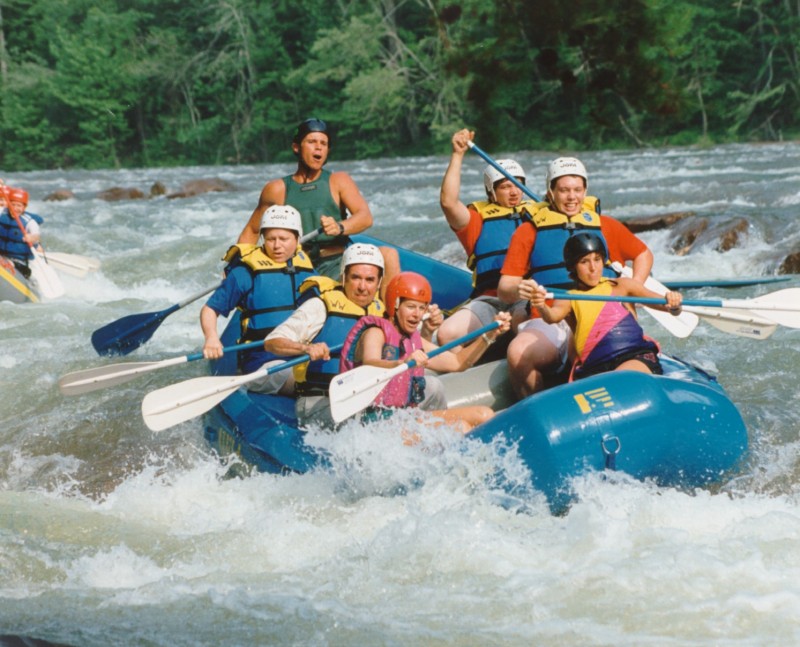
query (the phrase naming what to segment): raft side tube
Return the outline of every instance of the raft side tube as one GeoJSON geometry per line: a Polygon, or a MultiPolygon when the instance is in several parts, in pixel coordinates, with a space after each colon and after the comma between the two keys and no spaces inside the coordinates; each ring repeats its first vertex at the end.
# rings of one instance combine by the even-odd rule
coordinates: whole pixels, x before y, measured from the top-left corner
{"type": "Polygon", "coordinates": [[[531,471],[534,485],[557,507],[564,503],[565,491],[570,479],[589,470],[617,469],[639,479],[651,478],[663,486],[697,487],[718,481],[740,461],[747,448],[746,428],[739,412],[717,385],[624,371],[616,371],[595,376],[537,394],[498,414],[491,420],[475,429],[471,437],[488,443],[500,434],[517,447],[519,454],[531,471]]]}

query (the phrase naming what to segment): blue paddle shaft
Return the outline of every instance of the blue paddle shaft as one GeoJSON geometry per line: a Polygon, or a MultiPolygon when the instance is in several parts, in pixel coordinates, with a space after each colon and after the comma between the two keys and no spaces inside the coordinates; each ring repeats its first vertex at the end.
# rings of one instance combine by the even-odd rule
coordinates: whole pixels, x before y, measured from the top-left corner
{"type": "Polygon", "coordinates": [[[517,178],[513,176],[505,169],[501,166],[490,156],[477,145],[470,141],[469,147],[489,164],[508,179],[531,199],[537,202],[541,202],[543,200],[531,191],[527,186],[520,182],[517,178]]]}
{"type": "MultiPolygon", "coordinates": [[[[500,326],[500,322],[496,321],[491,323],[446,344],[431,351],[428,355],[429,358],[434,357],[455,347],[470,341],[487,332],[495,329],[500,326]]],[[[405,363],[410,368],[414,368],[417,364],[415,360],[411,360],[405,363]]]]}
{"type": "MultiPolygon", "coordinates": [[[[620,296],[608,295],[610,296],[560,292],[551,292],[552,298],[564,300],[579,301],[613,302],[646,304],[659,305],[667,305],[666,299],[660,298],[628,296],[620,296]]],[[[717,299],[684,299],[681,305],[690,306],[725,307],[722,301],[717,299]]]]}
{"type": "MultiPolygon", "coordinates": [[[[310,360],[309,354],[303,354],[281,364],[272,367],[267,370],[265,374],[269,375],[303,363],[310,360]]],[[[329,347],[329,352],[332,354],[342,349],[344,344],[342,343],[329,347]]]]}
{"type": "MultiPolygon", "coordinates": [[[[263,340],[262,340],[234,345],[228,347],[224,347],[222,350],[223,354],[236,351],[256,348],[263,345],[263,340]]],[[[186,356],[187,363],[188,362],[199,360],[204,358],[204,352],[200,351],[186,356]]]]}

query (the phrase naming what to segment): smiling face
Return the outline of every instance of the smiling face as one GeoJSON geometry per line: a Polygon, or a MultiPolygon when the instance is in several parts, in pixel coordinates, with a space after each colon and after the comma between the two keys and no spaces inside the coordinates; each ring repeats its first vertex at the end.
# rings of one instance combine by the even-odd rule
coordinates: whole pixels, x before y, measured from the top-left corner
{"type": "Polygon", "coordinates": [[[604,265],[604,260],[602,255],[597,252],[590,252],[579,259],[576,264],[574,270],[577,280],[590,288],[598,285],[602,276],[604,265]]]}
{"type": "Polygon", "coordinates": [[[329,152],[329,139],[327,134],[322,132],[310,132],[299,144],[293,143],[292,147],[299,160],[302,165],[313,171],[320,171],[327,160],[329,152]]]}
{"type": "Polygon", "coordinates": [[[586,193],[586,186],[583,178],[575,175],[566,175],[558,178],[555,182],[553,187],[548,192],[549,197],[556,210],[570,217],[577,215],[581,213],[586,193]]]}
{"type": "Polygon", "coordinates": [[[399,305],[396,310],[395,317],[396,322],[399,329],[403,334],[410,335],[417,328],[428,309],[428,302],[405,298],[401,300],[399,305]]]}
{"type": "Polygon", "coordinates": [[[356,264],[346,266],[343,283],[343,287],[346,297],[364,309],[373,301],[380,285],[381,277],[381,271],[377,266],[369,264],[356,264]]]}
{"type": "Polygon", "coordinates": [[[268,228],[261,231],[264,237],[263,247],[265,252],[272,260],[282,263],[288,261],[295,254],[298,244],[298,238],[296,232],[287,229],[277,228],[268,228]]]}

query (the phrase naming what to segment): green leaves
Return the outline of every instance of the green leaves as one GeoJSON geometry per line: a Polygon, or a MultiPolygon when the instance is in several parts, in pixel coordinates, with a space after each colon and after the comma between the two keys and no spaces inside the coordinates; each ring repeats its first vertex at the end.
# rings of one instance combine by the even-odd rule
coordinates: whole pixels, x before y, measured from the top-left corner
{"type": "Polygon", "coordinates": [[[621,5],[615,0],[568,4],[555,0],[457,0],[444,5],[426,0],[356,0],[336,3],[319,0],[196,0],[0,0],[5,51],[0,100],[0,164],[7,168],[92,167],[173,164],[251,163],[294,160],[288,143],[295,124],[312,113],[325,118],[336,128],[335,159],[447,151],[451,132],[467,124],[477,129],[482,143],[491,149],[571,149],[795,137],[800,128],[800,10],[794,3],[754,0],[716,4],[691,0],[639,0],[621,5]]]}

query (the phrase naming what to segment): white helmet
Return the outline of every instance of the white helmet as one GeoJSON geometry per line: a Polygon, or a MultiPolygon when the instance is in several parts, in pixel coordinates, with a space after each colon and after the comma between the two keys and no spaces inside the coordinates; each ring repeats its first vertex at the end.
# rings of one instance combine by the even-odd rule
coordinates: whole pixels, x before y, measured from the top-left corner
{"type": "MultiPolygon", "coordinates": [[[[485,169],[483,174],[484,184],[487,195],[490,199],[495,199],[494,188],[494,184],[499,181],[508,178],[505,174],[496,169],[493,165],[488,165],[485,169]]],[[[526,175],[521,165],[514,160],[508,159],[497,160],[497,165],[508,171],[508,174],[518,179],[524,184],[526,180],[526,175]]]]}
{"type": "Polygon", "coordinates": [[[354,243],[346,248],[342,256],[341,271],[342,276],[344,276],[345,270],[348,266],[358,264],[370,264],[379,267],[382,274],[384,270],[384,259],[379,249],[375,245],[362,243],[354,243]]]}
{"type": "Polygon", "coordinates": [[[548,191],[551,189],[553,181],[563,176],[572,175],[582,177],[586,186],[588,187],[588,175],[584,165],[581,161],[573,157],[561,157],[552,161],[548,166],[546,177],[546,187],[548,191]]]}
{"type": "Polygon", "coordinates": [[[300,238],[303,234],[300,214],[294,207],[287,205],[272,205],[263,214],[260,225],[260,230],[268,228],[280,228],[295,231],[300,238]]]}

